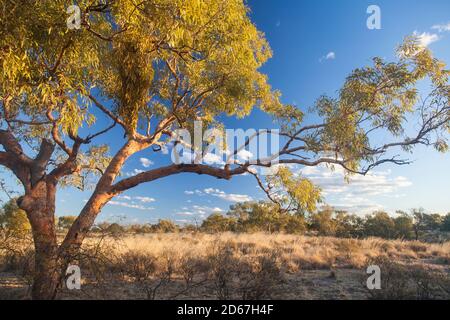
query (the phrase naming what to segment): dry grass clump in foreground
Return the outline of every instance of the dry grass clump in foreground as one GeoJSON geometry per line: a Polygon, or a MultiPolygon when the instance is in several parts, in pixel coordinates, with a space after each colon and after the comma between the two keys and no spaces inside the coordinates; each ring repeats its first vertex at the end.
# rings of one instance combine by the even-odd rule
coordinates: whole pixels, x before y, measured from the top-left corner
{"type": "Polygon", "coordinates": [[[228,233],[213,235],[200,233],[192,234],[167,234],[127,235],[120,238],[90,237],[86,242],[76,262],[80,265],[83,277],[82,292],[63,291],[59,298],[68,299],[241,299],[383,299],[388,298],[403,299],[449,299],[449,277],[450,243],[436,244],[426,244],[419,242],[382,240],[374,238],[363,240],[272,234],[236,234],[228,233]],[[365,284],[366,266],[375,262],[380,264],[390,278],[390,283],[382,283],[385,290],[375,293],[367,291],[365,284]]]}

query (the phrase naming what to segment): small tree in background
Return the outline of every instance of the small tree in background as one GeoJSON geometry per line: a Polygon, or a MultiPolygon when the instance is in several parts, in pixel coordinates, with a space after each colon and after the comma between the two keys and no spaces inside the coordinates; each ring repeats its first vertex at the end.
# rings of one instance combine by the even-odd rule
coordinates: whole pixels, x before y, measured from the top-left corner
{"type": "Polygon", "coordinates": [[[414,236],[414,223],[413,218],[406,213],[404,212],[396,212],[400,215],[394,219],[395,232],[395,236],[398,238],[407,239],[412,239],[414,236]]]}
{"type": "Polygon", "coordinates": [[[387,239],[392,239],[395,235],[395,224],[393,220],[388,213],[379,211],[367,217],[365,224],[365,232],[366,236],[370,236],[379,237],[387,239]]]}
{"type": "Polygon", "coordinates": [[[311,229],[317,231],[319,235],[326,236],[334,236],[337,230],[337,226],[336,222],[333,218],[334,210],[331,206],[327,206],[322,209],[316,213],[311,214],[310,219],[310,223],[311,229]]]}
{"type": "Polygon", "coordinates": [[[364,218],[353,214],[349,214],[343,211],[337,211],[335,215],[336,229],[336,237],[353,238],[359,238],[364,236],[364,218]]]}
{"type": "Polygon", "coordinates": [[[412,209],[413,227],[416,241],[420,239],[427,233],[435,230],[439,230],[444,221],[444,217],[438,214],[427,214],[423,208],[418,209],[412,209]]]}
{"type": "Polygon", "coordinates": [[[119,224],[117,223],[113,223],[107,227],[106,232],[107,232],[111,235],[115,237],[123,235],[125,232],[125,228],[119,224]]]}
{"type": "Polygon", "coordinates": [[[281,231],[283,231],[289,234],[296,234],[300,235],[304,234],[307,230],[307,223],[305,217],[301,215],[291,215],[285,214],[285,217],[283,225],[281,231]]]}
{"type": "Polygon", "coordinates": [[[12,199],[5,204],[0,211],[0,228],[6,232],[16,237],[24,237],[31,234],[31,226],[28,219],[25,211],[19,208],[17,204],[16,199],[12,199]]]}
{"type": "Polygon", "coordinates": [[[68,230],[72,225],[75,221],[77,217],[75,216],[63,216],[58,218],[58,228],[61,230],[68,230]]]}
{"type": "Polygon", "coordinates": [[[448,213],[444,218],[442,223],[441,230],[446,232],[450,232],[450,213],[448,213]]]}
{"type": "Polygon", "coordinates": [[[204,220],[201,226],[201,230],[210,233],[218,233],[222,232],[235,231],[236,229],[236,220],[230,217],[226,217],[219,213],[214,213],[204,220]]]}
{"type": "Polygon", "coordinates": [[[179,231],[179,227],[172,221],[168,220],[159,220],[159,222],[155,225],[152,226],[153,231],[159,233],[174,233],[179,231]]]}

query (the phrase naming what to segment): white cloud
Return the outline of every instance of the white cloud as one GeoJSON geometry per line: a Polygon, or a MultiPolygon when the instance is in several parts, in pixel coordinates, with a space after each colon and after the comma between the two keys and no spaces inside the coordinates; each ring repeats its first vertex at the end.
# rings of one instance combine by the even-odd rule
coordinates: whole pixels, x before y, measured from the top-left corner
{"type": "Polygon", "coordinates": [[[223,209],[216,207],[201,206],[197,205],[193,205],[191,208],[185,207],[182,208],[181,211],[177,212],[176,215],[185,216],[199,216],[199,217],[204,219],[205,218],[213,213],[223,213],[224,211],[223,209]]]}
{"type": "Polygon", "coordinates": [[[332,170],[324,166],[318,166],[316,167],[306,167],[301,169],[299,173],[308,178],[321,188],[327,202],[337,209],[360,213],[369,213],[373,211],[383,209],[373,198],[379,199],[379,197],[392,197],[395,195],[403,196],[399,192],[400,190],[411,186],[413,184],[406,177],[400,176],[393,177],[391,170],[371,172],[365,176],[359,175],[350,176],[349,183],[344,180],[345,173],[343,169],[337,166],[332,170]]]}
{"type": "Polygon", "coordinates": [[[223,191],[218,189],[209,188],[204,190],[206,194],[220,198],[223,200],[231,202],[246,202],[251,201],[254,199],[253,198],[247,195],[239,194],[228,194],[223,191]]]}
{"type": "Polygon", "coordinates": [[[321,57],[319,60],[319,62],[321,62],[325,60],[332,60],[336,59],[336,53],[332,51],[326,54],[326,55],[321,57]]]}
{"type": "Polygon", "coordinates": [[[203,160],[206,164],[211,165],[224,165],[225,163],[222,158],[218,155],[213,153],[207,153],[203,158],[203,160]]]}
{"type": "Polygon", "coordinates": [[[194,212],[186,211],[181,211],[177,213],[177,215],[184,216],[192,216],[196,214],[194,212]]]}
{"type": "Polygon", "coordinates": [[[140,163],[141,163],[143,167],[148,168],[152,165],[154,164],[154,162],[146,158],[140,158],[140,163]]]}
{"type": "Polygon", "coordinates": [[[434,30],[438,30],[438,32],[443,32],[450,31],[450,21],[449,23],[440,25],[436,25],[432,26],[433,31],[434,30]]]}
{"type": "Polygon", "coordinates": [[[440,39],[439,35],[426,32],[420,33],[416,31],[415,30],[413,34],[418,38],[419,44],[420,46],[424,47],[424,48],[437,41],[440,39]]]}
{"type": "Polygon", "coordinates": [[[138,196],[133,199],[135,199],[143,203],[149,203],[157,201],[153,198],[149,197],[144,197],[138,196]]]}
{"type": "Polygon", "coordinates": [[[325,194],[335,194],[350,193],[354,195],[375,195],[390,194],[397,191],[398,189],[411,186],[413,184],[404,176],[390,177],[391,171],[385,171],[371,172],[365,176],[357,175],[350,177],[350,182],[346,183],[344,179],[345,174],[343,169],[339,166],[335,167],[333,171],[323,166],[319,166],[314,168],[304,168],[299,172],[303,175],[307,177],[322,188],[325,194]]]}
{"type": "Polygon", "coordinates": [[[190,191],[185,191],[185,194],[190,195],[194,195],[203,196],[207,195],[217,197],[223,200],[231,202],[244,202],[253,201],[253,198],[248,195],[238,194],[229,194],[221,190],[213,188],[207,188],[202,191],[198,190],[190,191]]]}
{"type": "Polygon", "coordinates": [[[204,192],[208,194],[211,194],[215,192],[220,192],[220,190],[218,189],[210,188],[206,188],[208,189],[204,189],[204,192]]]}
{"type": "Polygon", "coordinates": [[[117,196],[118,199],[127,200],[129,201],[133,199],[129,196],[125,195],[119,195],[121,196],[117,196]]]}
{"type": "Polygon", "coordinates": [[[336,56],[335,52],[329,52],[326,56],[326,60],[330,60],[330,59],[332,60],[336,58],[336,56]]]}
{"type": "Polygon", "coordinates": [[[152,210],[154,210],[154,208],[142,206],[142,205],[135,204],[131,203],[116,201],[111,201],[107,204],[114,206],[119,206],[133,209],[149,211],[152,210]]]}
{"type": "Polygon", "coordinates": [[[187,164],[191,164],[195,162],[196,161],[200,161],[209,165],[225,165],[225,163],[222,157],[221,156],[214,153],[206,153],[202,158],[202,155],[199,156],[193,153],[188,151],[184,151],[181,156],[175,157],[174,158],[178,163],[187,164]]]}
{"type": "Polygon", "coordinates": [[[350,212],[362,214],[367,214],[371,213],[375,211],[382,210],[384,209],[384,207],[372,200],[359,196],[355,196],[351,194],[346,194],[344,195],[340,195],[339,198],[332,202],[332,206],[337,210],[347,211],[350,212]]]}
{"type": "Polygon", "coordinates": [[[151,203],[157,201],[153,198],[149,197],[137,196],[120,195],[116,197],[118,199],[122,201],[111,201],[107,204],[114,206],[119,206],[133,209],[144,210],[153,210],[155,209],[151,207],[147,207],[143,204],[146,204],[151,203]]]}
{"type": "Polygon", "coordinates": [[[145,172],[144,170],[136,169],[135,168],[132,172],[128,172],[125,174],[129,177],[131,177],[145,172]]]}
{"type": "Polygon", "coordinates": [[[254,154],[251,152],[247,150],[243,149],[237,153],[237,156],[241,159],[245,161],[248,161],[254,157],[254,154]]]}

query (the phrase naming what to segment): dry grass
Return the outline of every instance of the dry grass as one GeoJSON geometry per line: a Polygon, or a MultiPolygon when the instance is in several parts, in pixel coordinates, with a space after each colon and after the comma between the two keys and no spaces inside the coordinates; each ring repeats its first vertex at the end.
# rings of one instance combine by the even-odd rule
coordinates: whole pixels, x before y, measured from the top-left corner
{"type": "MultiPolygon", "coordinates": [[[[109,240],[109,245],[115,247],[116,254],[122,254],[130,251],[151,254],[155,256],[171,254],[175,256],[194,256],[204,260],[213,247],[228,247],[238,256],[253,256],[264,255],[271,252],[277,254],[284,267],[292,266],[294,272],[299,269],[344,268],[362,268],[368,259],[385,256],[397,261],[417,261],[429,259],[441,264],[450,261],[450,242],[439,244],[427,244],[415,241],[385,240],[374,238],[362,240],[319,237],[312,237],[278,234],[270,235],[258,233],[254,234],[237,234],[227,233],[218,235],[200,234],[158,234],[127,236],[119,240],[109,240]]],[[[91,238],[88,242],[95,243],[95,238],[91,238]]]]}
{"type": "MultiPolygon", "coordinates": [[[[406,241],[390,241],[373,238],[364,240],[344,239],[276,234],[235,234],[229,233],[214,235],[198,233],[194,234],[163,234],[127,235],[119,239],[92,237],[87,240],[78,261],[83,274],[83,290],[79,292],[63,291],[61,298],[76,299],[129,299],[176,299],[181,298],[198,299],[362,299],[371,297],[364,284],[365,268],[370,261],[381,259],[395,263],[395,267],[402,266],[412,266],[438,272],[448,278],[450,255],[450,243],[434,244],[406,241]]],[[[411,275],[413,281],[424,273],[420,270],[411,275]]],[[[2,288],[0,280],[0,294],[2,288]]]]}

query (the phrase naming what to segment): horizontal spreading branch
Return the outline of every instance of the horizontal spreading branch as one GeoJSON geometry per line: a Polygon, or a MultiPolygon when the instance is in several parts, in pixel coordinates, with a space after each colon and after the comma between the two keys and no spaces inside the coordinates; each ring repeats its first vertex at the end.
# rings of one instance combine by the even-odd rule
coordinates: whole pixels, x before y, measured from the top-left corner
{"type": "Polygon", "coordinates": [[[198,164],[180,164],[178,165],[173,165],[148,171],[126,179],[122,180],[111,187],[110,192],[115,193],[120,193],[130,189],[140,184],[157,180],[162,178],[181,173],[192,173],[202,175],[208,175],[220,179],[229,180],[234,176],[246,173],[246,169],[242,167],[231,170],[227,167],[223,168],[216,168],[211,166],[198,164]]]}

